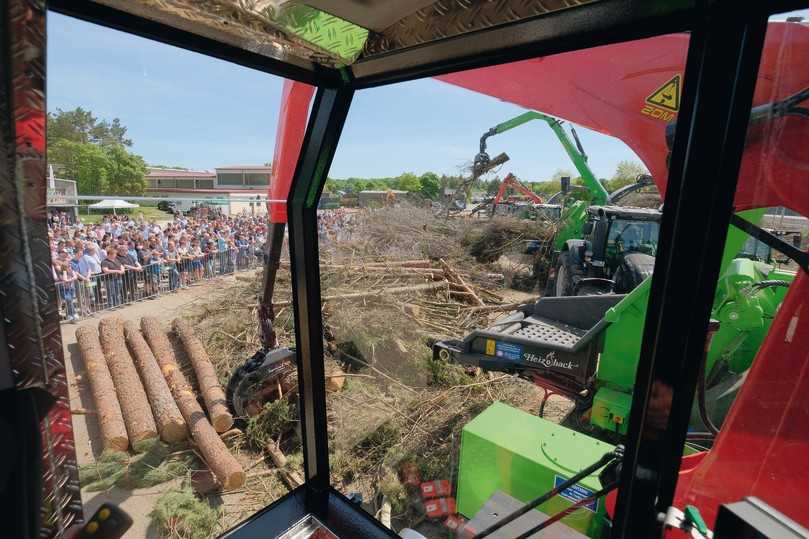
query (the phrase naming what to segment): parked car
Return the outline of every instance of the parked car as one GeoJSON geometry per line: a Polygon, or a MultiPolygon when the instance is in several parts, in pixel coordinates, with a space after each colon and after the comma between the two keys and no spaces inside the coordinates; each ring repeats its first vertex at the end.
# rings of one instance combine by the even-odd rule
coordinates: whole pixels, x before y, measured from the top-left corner
{"type": "Polygon", "coordinates": [[[161,201],[156,205],[159,210],[174,214],[177,210],[176,205],[173,201],[161,201]]]}

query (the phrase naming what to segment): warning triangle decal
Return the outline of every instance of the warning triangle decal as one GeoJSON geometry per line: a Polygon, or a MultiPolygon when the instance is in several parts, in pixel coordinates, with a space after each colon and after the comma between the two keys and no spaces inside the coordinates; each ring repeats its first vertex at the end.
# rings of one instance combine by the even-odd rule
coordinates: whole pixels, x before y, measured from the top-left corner
{"type": "Polygon", "coordinates": [[[680,75],[676,75],[656,90],[645,99],[646,103],[674,112],[678,112],[680,103],[680,97],[681,79],[680,75]]]}

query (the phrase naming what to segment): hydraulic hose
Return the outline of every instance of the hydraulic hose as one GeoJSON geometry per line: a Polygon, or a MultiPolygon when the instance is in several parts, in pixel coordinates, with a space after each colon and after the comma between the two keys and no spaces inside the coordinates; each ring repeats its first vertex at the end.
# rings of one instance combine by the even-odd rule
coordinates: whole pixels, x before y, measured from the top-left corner
{"type": "Polygon", "coordinates": [[[753,284],[751,287],[755,291],[759,291],[767,288],[778,287],[782,287],[789,288],[790,284],[788,281],[782,280],[763,280],[753,284]]]}

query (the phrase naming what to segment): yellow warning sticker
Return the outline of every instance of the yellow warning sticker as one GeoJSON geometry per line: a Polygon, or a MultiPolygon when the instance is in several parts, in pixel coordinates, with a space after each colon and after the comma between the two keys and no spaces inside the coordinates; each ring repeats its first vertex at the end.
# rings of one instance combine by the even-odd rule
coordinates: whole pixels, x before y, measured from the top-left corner
{"type": "Polygon", "coordinates": [[[644,100],[648,104],[662,108],[672,112],[678,112],[680,104],[681,84],[681,76],[678,74],[657,89],[644,100]]]}
{"type": "Polygon", "coordinates": [[[496,341],[491,339],[487,339],[486,342],[485,351],[486,355],[494,356],[496,353],[496,341]]]}

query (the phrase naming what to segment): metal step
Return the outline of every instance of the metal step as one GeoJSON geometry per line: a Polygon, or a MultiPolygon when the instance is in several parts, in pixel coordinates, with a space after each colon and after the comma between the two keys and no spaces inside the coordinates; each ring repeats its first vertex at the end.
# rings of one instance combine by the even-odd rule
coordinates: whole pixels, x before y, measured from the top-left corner
{"type": "Polygon", "coordinates": [[[564,324],[551,320],[533,316],[523,320],[523,326],[512,334],[512,335],[538,341],[539,342],[557,344],[567,346],[572,346],[576,344],[586,332],[585,330],[564,324]]]}

